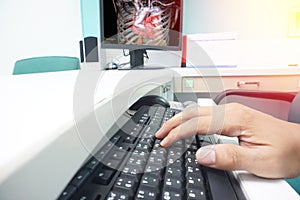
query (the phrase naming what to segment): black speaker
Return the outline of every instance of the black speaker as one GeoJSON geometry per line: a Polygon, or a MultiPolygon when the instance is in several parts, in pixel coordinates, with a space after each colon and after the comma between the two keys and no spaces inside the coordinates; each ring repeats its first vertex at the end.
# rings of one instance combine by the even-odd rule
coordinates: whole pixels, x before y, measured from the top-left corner
{"type": "Polygon", "coordinates": [[[98,49],[98,45],[97,38],[95,37],[86,37],[84,38],[85,56],[85,61],[88,62],[98,62],[99,60],[98,49]]]}
{"type": "Polygon", "coordinates": [[[80,51],[80,62],[83,63],[84,61],[84,52],[83,41],[81,41],[83,40],[79,41],[80,51]]]}

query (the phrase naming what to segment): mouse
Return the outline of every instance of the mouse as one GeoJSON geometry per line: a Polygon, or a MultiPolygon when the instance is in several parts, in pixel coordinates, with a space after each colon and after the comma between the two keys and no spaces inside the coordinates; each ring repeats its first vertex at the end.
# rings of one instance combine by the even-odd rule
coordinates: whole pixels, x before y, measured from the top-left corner
{"type": "Polygon", "coordinates": [[[168,108],[166,107],[170,107],[170,105],[168,101],[164,98],[158,95],[147,95],[142,97],[133,104],[129,109],[130,110],[137,110],[142,106],[149,106],[158,105],[168,108]]]}

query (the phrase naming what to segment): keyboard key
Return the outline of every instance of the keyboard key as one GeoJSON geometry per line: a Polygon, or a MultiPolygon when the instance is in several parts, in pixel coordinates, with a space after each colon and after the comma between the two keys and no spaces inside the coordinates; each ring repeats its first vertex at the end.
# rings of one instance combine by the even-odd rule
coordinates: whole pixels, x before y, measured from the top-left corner
{"type": "Polygon", "coordinates": [[[108,159],[105,161],[103,161],[103,164],[108,167],[114,169],[118,170],[119,165],[121,164],[122,160],[118,159],[120,160],[112,159],[108,159]]]}
{"type": "Polygon", "coordinates": [[[113,152],[112,153],[111,158],[115,160],[120,160],[124,159],[124,158],[128,152],[123,150],[117,150],[113,152]]]}
{"type": "Polygon", "coordinates": [[[177,179],[183,182],[184,180],[182,172],[182,169],[177,168],[175,167],[169,166],[166,168],[165,175],[165,179],[176,177],[176,179],[177,179]]]}
{"type": "Polygon", "coordinates": [[[143,186],[140,186],[137,192],[136,199],[143,199],[150,200],[148,199],[155,200],[156,200],[158,195],[158,193],[154,190],[150,188],[148,188],[142,185],[143,186]]]}
{"type": "Polygon", "coordinates": [[[163,175],[161,171],[154,171],[150,172],[145,172],[144,176],[145,175],[150,175],[156,177],[159,181],[163,180],[164,177],[161,175],[163,175]]]}
{"type": "Polygon", "coordinates": [[[199,166],[199,164],[197,160],[196,159],[195,155],[190,155],[186,156],[186,165],[185,163],[186,167],[190,166],[193,167],[197,168],[195,167],[199,166]]]}
{"type": "Polygon", "coordinates": [[[189,176],[194,177],[203,178],[202,172],[200,168],[200,165],[196,166],[190,166],[186,167],[186,177],[191,177],[189,176]]]}
{"type": "Polygon", "coordinates": [[[72,198],[72,200],[74,199],[79,200],[91,200],[89,199],[95,200],[99,200],[101,199],[101,195],[93,192],[94,191],[88,190],[84,190],[82,191],[72,198]]]}
{"type": "Polygon", "coordinates": [[[132,197],[127,194],[121,192],[121,191],[114,190],[110,192],[107,198],[107,200],[127,200],[132,199],[130,198],[132,197]]]}
{"type": "Polygon", "coordinates": [[[126,137],[125,135],[124,142],[127,143],[133,144],[137,138],[138,137],[132,137],[134,136],[127,135],[126,137]]]}
{"type": "Polygon", "coordinates": [[[70,199],[71,196],[75,193],[76,189],[76,187],[71,185],[70,185],[68,186],[67,186],[58,199],[59,200],[65,200],[70,199]]]}
{"type": "Polygon", "coordinates": [[[130,157],[127,163],[129,164],[138,165],[144,166],[146,162],[143,158],[141,158],[134,156],[136,157],[130,157]]]}
{"type": "Polygon", "coordinates": [[[167,165],[168,166],[172,166],[179,169],[182,169],[183,163],[183,161],[179,159],[175,159],[171,158],[169,160],[168,158],[167,165]]]}
{"type": "Polygon", "coordinates": [[[166,149],[159,147],[161,148],[155,149],[154,148],[151,152],[151,155],[158,156],[166,157],[167,153],[166,149]]]}
{"type": "Polygon", "coordinates": [[[136,150],[135,149],[130,157],[131,160],[131,158],[134,159],[140,160],[143,162],[141,163],[146,163],[148,159],[149,155],[149,154],[142,151],[143,152],[140,152],[136,150]]]}
{"type": "Polygon", "coordinates": [[[90,173],[90,171],[88,170],[84,170],[86,169],[79,171],[72,181],[71,184],[78,188],[82,185],[85,180],[89,177],[90,173]]]}
{"type": "Polygon", "coordinates": [[[204,182],[203,178],[193,176],[189,176],[188,178],[187,176],[186,183],[186,188],[189,189],[196,189],[199,188],[197,189],[201,188],[204,189],[205,188],[204,183],[204,182]]]}
{"type": "Polygon", "coordinates": [[[93,183],[97,184],[106,185],[108,184],[114,175],[116,171],[112,169],[106,168],[101,169],[98,173],[97,176],[93,178],[93,183]]]}
{"type": "Polygon", "coordinates": [[[100,162],[99,161],[99,160],[93,157],[94,158],[91,158],[89,162],[86,164],[86,168],[87,168],[93,171],[94,170],[96,169],[100,162]]]}
{"type": "Polygon", "coordinates": [[[96,153],[94,157],[98,160],[103,160],[108,153],[112,150],[112,148],[116,146],[116,142],[117,143],[121,140],[121,136],[117,134],[117,135],[112,138],[109,142],[105,144],[106,145],[102,147],[101,150],[100,150],[96,153]]]}
{"type": "Polygon", "coordinates": [[[143,144],[148,146],[151,147],[153,146],[154,139],[152,138],[141,138],[139,142],[139,144],[143,144]]]}
{"type": "Polygon", "coordinates": [[[117,182],[116,180],[115,186],[122,188],[126,188],[131,189],[134,191],[137,189],[138,185],[138,183],[135,177],[131,175],[122,174],[119,178],[118,176],[117,182]]]}
{"type": "Polygon", "coordinates": [[[116,144],[121,138],[121,136],[120,135],[117,135],[113,136],[110,140],[110,141],[112,144],[116,144]]]}
{"type": "Polygon", "coordinates": [[[135,149],[136,150],[140,152],[150,153],[150,151],[151,147],[149,145],[145,144],[138,143],[135,149]]]}
{"type": "Polygon", "coordinates": [[[180,148],[178,147],[173,146],[169,148],[168,151],[168,158],[172,158],[176,159],[180,158],[183,154],[184,153],[183,151],[183,147],[180,148]]]}
{"type": "Polygon", "coordinates": [[[127,164],[126,165],[123,170],[123,173],[130,174],[136,176],[140,175],[141,172],[142,174],[144,169],[143,166],[137,164],[133,164],[129,163],[127,164]]]}
{"type": "MultiPolygon", "coordinates": [[[[195,189],[187,189],[187,200],[206,200],[206,198],[205,191],[203,190],[197,189],[193,188],[195,189]]],[[[225,197],[224,199],[226,199],[225,197]]]]}
{"type": "Polygon", "coordinates": [[[132,147],[131,144],[123,142],[122,143],[118,143],[117,145],[119,148],[120,149],[125,151],[129,151],[131,148],[132,147]]]}
{"type": "Polygon", "coordinates": [[[184,199],[182,193],[182,192],[175,191],[165,190],[164,191],[162,195],[162,199],[165,200],[180,200],[184,199]]]}
{"type": "Polygon", "coordinates": [[[159,156],[150,155],[148,161],[149,165],[150,163],[154,164],[158,164],[162,167],[164,167],[166,159],[164,156],[158,155],[159,156]]]}
{"type": "Polygon", "coordinates": [[[141,185],[144,185],[142,186],[153,188],[152,190],[156,192],[159,192],[157,191],[160,185],[160,179],[159,181],[158,177],[152,175],[147,173],[146,173],[142,176],[141,181],[141,185]]]}
{"type": "Polygon", "coordinates": [[[149,164],[149,166],[147,163],[145,170],[146,174],[148,171],[149,173],[153,172],[157,172],[161,176],[163,172],[163,166],[162,166],[159,164],[151,164],[153,163],[149,164]]]}
{"type": "Polygon", "coordinates": [[[130,188],[124,187],[120,187],[115,185],[115,186],[112,191],[113,193],[121,195],[119,196],[121,197],[116,199],[132,199],[136,193],[135,193],[136,191],[130,188]]]}
{"type": "MultiPolygon", "coordinates": [[[[181,191],[182,189],[183,188],[182,181],[178,179],[175,176],[171,178],[165,178],[164,183],[164,188],[166,188],[173,191],[181,191]]],[[[182,194],[181,192],[179,193],[182,194]]]]}
{"type": "Polygon", "coordinates": [[[154,143],[153,149],[157,149],[156,150],[163,147],[160,146],[161,140],[157,139],[156,139],[154,143]]]}
{"type": "Polygon", "coordinates": [[[193,143],[189,144],[186,144],[186,149],[195,153],[198,149],[198,145],[193,143]]]}

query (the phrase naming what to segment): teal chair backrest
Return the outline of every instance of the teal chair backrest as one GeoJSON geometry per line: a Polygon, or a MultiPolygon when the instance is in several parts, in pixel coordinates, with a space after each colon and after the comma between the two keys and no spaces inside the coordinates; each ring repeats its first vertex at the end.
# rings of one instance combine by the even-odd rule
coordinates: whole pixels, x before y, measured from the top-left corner
{"type": "Polygon", "coordinates": [[[47,56],[43,57],[37,57],[20,60],[16,61],[15,65],[14,66],[13,75],[20,74],[39,73],[48,72],[61,71],[72,70],[76,70],[80,69],[80,64],[79,59],[75,57],[61,56],[47,56]]]}
{"type": "MultiPolygon", "coordinates": [[[[300,91],[295,97],[292,102],[290,106],[289,116],[288,117],[288,121],[295,123],[299,123],[300,124],[300,91]]],[[[296,177],[298,178],[291,179],[287,179],[287,181],[298,193],[300,196],[300,176],[296,177]]]]}
{"type": "Polygon", "coordinates": [[[288,179],[285,180],[293,187],[296,192],[300,195],[300,176],[296,177],[298,178],[288,179]]]}

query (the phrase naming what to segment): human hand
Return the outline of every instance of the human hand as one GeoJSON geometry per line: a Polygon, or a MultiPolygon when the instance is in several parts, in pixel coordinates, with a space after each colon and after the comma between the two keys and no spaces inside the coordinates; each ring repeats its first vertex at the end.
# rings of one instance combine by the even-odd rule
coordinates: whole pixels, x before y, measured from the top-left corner
{"type": "Polygon", "coordinates": [[[228,144],[219,144],[206,146],[199,149],[195,155],[199,163],[206,166],[227,170],[246,170],[258,176],[269,178],[289,178],[298,176],[300,173],[300,125],[284,121],[237,103],[232,103],[211,107],[189,107],[166,122],[156,134],[156,137],[162,139],[161,146],[165,147],[169,146],[178,140],[198,134],[204,135],[209,134],[218,134],[233,137],[237,137],[240,145],[228,144]]]}

